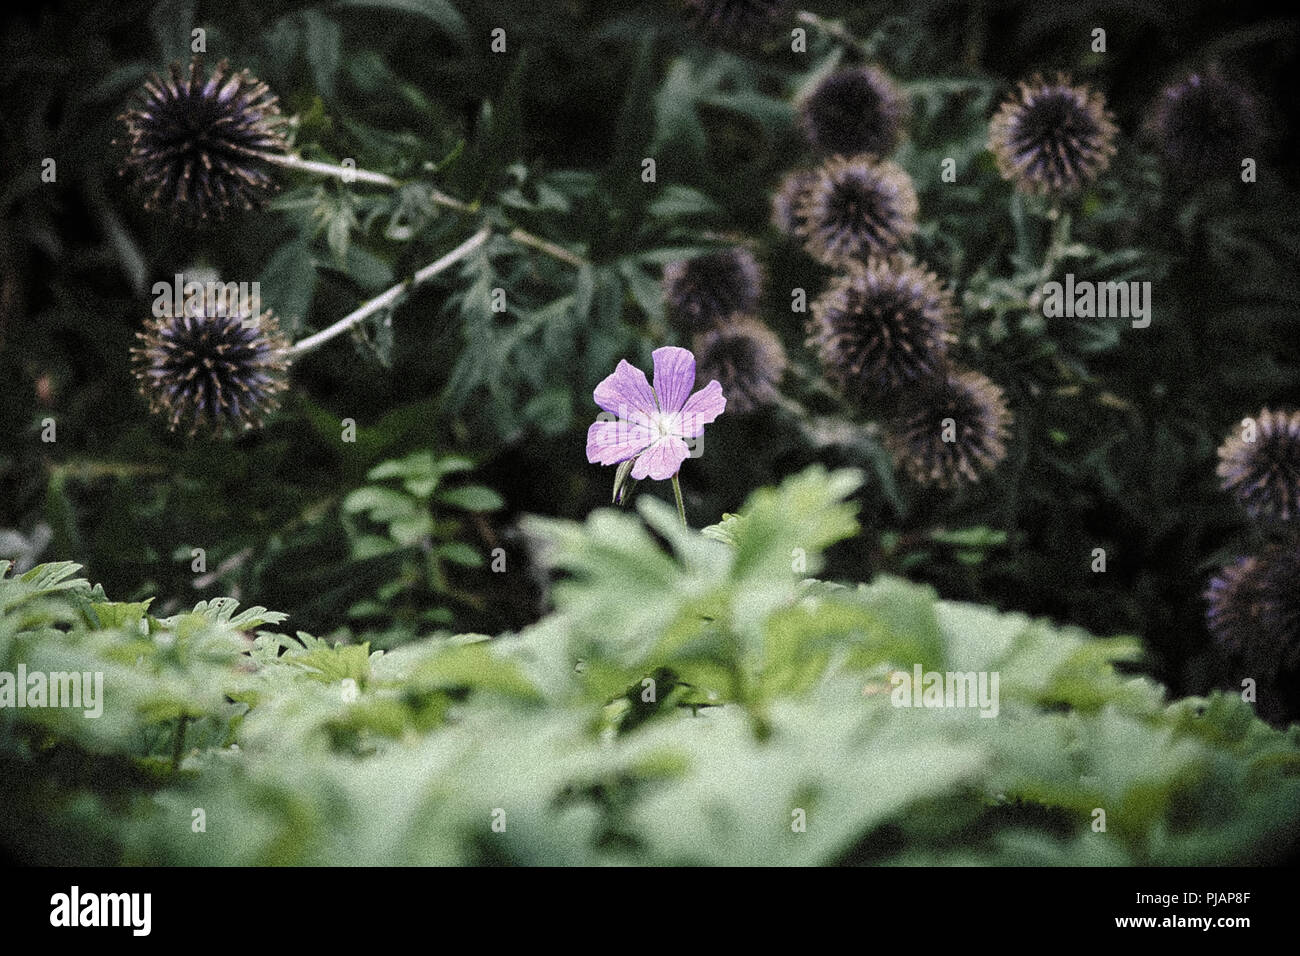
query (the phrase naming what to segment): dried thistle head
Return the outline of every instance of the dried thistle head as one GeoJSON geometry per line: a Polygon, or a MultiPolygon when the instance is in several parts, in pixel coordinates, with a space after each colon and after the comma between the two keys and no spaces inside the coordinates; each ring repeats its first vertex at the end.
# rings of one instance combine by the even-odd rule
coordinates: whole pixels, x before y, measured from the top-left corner
{"type": "Polygon", "coordinates": [[[724,324],[735,314],[750,314],[756,309],[762,289],[762,270],[750,251],[742,247],[715,250],[691,259],[671,262],[664,268],[664,288],[666,302],[673,317],[693,331],[704,332],[724,324]]]}
{"type": "Polygon", "coordinates": [[[805,191],[797,212],[797,234],[804,239],[807,252],[826,266],[840,267],[875,256],[891,255],[915,233],[918,203],[911,179],[901,167],[891,161],[860,155],[850,158],[834,157],[821,166],[805,191]]]}
{"type": "Polygon", "coordinates": [[[950,489],[977,482],[1005,457],[1007,435],[1011,419],[1002,391],[984,375],[972,370],[952,373],[908,402],[887,428],[886,443],[899,467],[913,480],[920,484],[950,489]]]}
{"type": "Polygon", "coordinates": [[[1254,155],[1264,135],[1265,119],[1258,100],[1243,86],[1224,77],[1216,70],[1191,74],[1165,87],[1153,103],[1146,127],[1168,169],[1181,180],[1196,180],[1237,175],[1241,158],[1254,155]]]}
{"type": "Polygon", "coordinates": [[[1232,434],[1218,450],[1219,463],[1216,470],[1224,490],[1233,494],[1253,519],[1289,521],[1300,514],[1300,411],[1272,411],[1266,408],[1254,419],[1244,422],[1242,432],[1232,434]]]}
{"type": "Polygon", "coordinates": [[[137,337],[142,344],[132,350],[134,371],[151,411],[165,417],[171,430],[236,432],[259,427],[267,415],[279,406],[279,395],[286,387],[289,343],[269,312],[258,315],[239,309],[219,309],[187,302],[181,314],[153,317],[137,337]]]}
{"type": "Polygon", "coordinates": [[[762,323],[752,317],[738,316],[726,325],[698,337],[695,344],[700,378],[719,380],[727,397],[728,412],[745,413],[772,404],[778,396],[778,387],[787,367],[786,353],[778,337],[762,323]]]}
{"type": "Polygon", "coordinates": [[[262,205],[274,184],[264,156],[285,154],[287,147],[278,101],[265,84],[252,77],[247,71],[232,72],[223,60],[208,79],[197,57],[187,71],[174,62],[166,79],[155,76],[145,83],[128,110],[120,118],[126,127],[128,151],[123,172],[131,171],[146,194],[146,207],[164,207],[178,216],[190,219],[219,218],[231,209],[248,210],[262,205]]]}
{"type": "Polygon", "coordinates": [[[845,155],[863,154],[888,155],[897,147],[902,137],[908,106],[903,92],[884,72],[873,65],[840,69],[825,77],[799,104],[798,117],[802,130],[813,145],[829,153],[845,155]]]}
{"type": "Polygon", "coordinates": [[[825,292],[813,302],[808,327],[810,345],[815,347],[826,376],[853,397],[861,392],[888,401],[896,391],[943,376],[958,314],[951,292],[932,274],[897,257],[891,260],[877,259],[835,278],[825,292]]]}
{"type": "Polygon", "coordinates": [[[1096,179],[1109,165],[1116,148],[1117,129],[1101,95],[1084,85],[1073,85],[1065,75],[1060,75],[1051,83],[1038,76],[1019,84],[1016,94],[1001,105],[991,121],[989,144],[1002,176],[1024,192],[1057,198],[1068,196],[1096,179]]]}

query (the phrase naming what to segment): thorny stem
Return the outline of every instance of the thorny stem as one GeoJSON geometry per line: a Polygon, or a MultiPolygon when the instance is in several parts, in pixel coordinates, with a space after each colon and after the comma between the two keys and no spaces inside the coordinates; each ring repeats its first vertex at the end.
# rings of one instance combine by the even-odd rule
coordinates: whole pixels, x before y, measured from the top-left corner
{"type": "MultiPolygon", "coordinates": [[[[295,154],[257,153],[258,157],[277,166],[350,182],[359,182],[391,189],[400,188],[403,184],[400,180],[382,173],[305,159],[295,154]]],[[[542,252],[571,266],[580,267],[587,263],[584,259],[560,246],[510,223],[508,236],[511,240],[542,252]]],[[[434,204],[464,214],[477,214],[480,210],[478,203],[467,203],[432,187],[428,197],[434,204]]]]}
{"type": "Polygon", "coordinates": [[[389,307],[408,291],[426,282],[475,251],[489,239],[492,233],[491,226],[485,224],[470,238],[437,260],[422,268],[409,278],[395,285],[328,327],[298,342],[289,350],[291,355],[299,355],[311,350],[341,334],[372,315],[389,307]]]}
{"type": "Polygon", "coordinates": [[[685,515],[684,504],[679,478],[679,474],[675,473],[671,479],[678,511],[683,528],[689,528],[685,515]]]}

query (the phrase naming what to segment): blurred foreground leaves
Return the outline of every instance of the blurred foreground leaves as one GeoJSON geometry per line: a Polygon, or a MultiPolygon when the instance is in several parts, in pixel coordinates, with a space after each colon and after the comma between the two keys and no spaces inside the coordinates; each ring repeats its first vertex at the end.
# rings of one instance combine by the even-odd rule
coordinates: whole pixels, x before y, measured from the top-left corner
{"type": "MultiPolygon", "coordinates": [[[[0,709],[0,794],[4,843],[28,861],[228,864],[681,863],[753,864],[888,863],[1194,864],[1258,862],[1286,853],[1300,826],[1300,730],[1271,730],[1236,696],[1166,702],[1160,685],[1116,669],[1138,653],[1131,639],[1098,640],[1016,614],[936,599],[931,589],[886,576],[856,587],[811,578],[826,547],[855,532],[854,508],[844,502],[860,480],[855,472],[812,469],[754,495],[737,516],[708,536],[681,530],[667,505],[643,497],[635,514],[601,509],[583,523],[529,520],[559,578],[553,613],[518,634],[431,636],[384,652],[271,631],[284,616],[222,600],[161,620],[148,613],[149,602],[113,603],[66,564],[44,565],[15,578],[0,564],[0,670],[102,672],[105,692],[102,718],[67,708],[0,709]],[[891,673],[924,671],[997,673],[1001,681],[996,711],[894,707],[891,673]]],[[[425,490],[419,461],[388,470],[425,490]]]]}

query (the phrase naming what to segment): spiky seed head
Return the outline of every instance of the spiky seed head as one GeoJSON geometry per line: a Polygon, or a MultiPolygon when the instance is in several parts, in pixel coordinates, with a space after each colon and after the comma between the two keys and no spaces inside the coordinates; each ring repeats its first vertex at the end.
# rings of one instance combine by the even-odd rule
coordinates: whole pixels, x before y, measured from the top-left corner
{"type": "Polygon", "coordinates": [[[751,317],[738,316],[725,326],[697,337],[695,344],[700,380],[718,379],[728,400],[728,412],[745,413],[772,404],[778,396],[778,388],[787,366],[786,353],[778,337],[761,322],[751,317]]]}
{"type": "Polygon", "coordinates": [[[1258,558],[1244,556],[1225,566],[1211,579],[1204,596],[1207,603],[1206,622],[1212,636],[1225,650],[1236,652],[1253,643],[1259,627],[1259,616],[1262,606],[1258,594],[1258,558]]]}
{"type": "Polygon", "coordinates": [[[888,155],[897,147],[902,137],[907,108],[905,96],[893,81],[877,67],[868,65],[839,70],[826,76],[799,105],[798,116],[802,130],[813,145],[829,153],[845,155],[863,154],[888,155]]]}
{"type": "Polygon", "coordinates": [[[789,0],[684,0],[687,19],[698,31],[716,40],[744,44],[754,43],[772,34],[776,23],[789,7],[789,0]]]}
{"type": "Polygon", "coordinates": [[[146,82],[127,111],[119,117],[126,127],[128,150],[123,171],[131,171],[145,193],[147,208],[162,207],[185,219],[219,218],[231,209],[247,210],[261,206],[275,185],[263,156],[285,154],[287,147],[277,96],[246,71],[232,72],[224,59],[208,79],[197,57],[187,71],[174,62],[165,80],[156,75],[146,82]]]}
{"type": "Polygon", "coordinates": [[[1256,418],[1243,423],[1243,427],[1231,435],[1218,450],[1219,463],[1216,469],[1223,489],[1233,494],[1251,517],[1258,520],[1287,522],[1300,515],[1300,411],[1288,410],[1271,411],[1265,407],[1256,418]]]}
{"type": "Polygon", "coordinates": [[[279,395],[286,386],[289,342],[281,333],[271,312],[255,315],[246,310],[217,308],[188,302],[180,315],[153,317],[137,337],[142,344],[132,350],[134,371],[151,411],[165,417],[171,430],[236,432],[260,426],[267,415],[279,405],[279,395]]]}
{"type": "Polygon", "coordinates": [[[834,157],[821,166],[805,192],[797,213],[797,234],[804,238],[807,252],[826,266],[841,267],[876,256],[891,255],[915,233],[918,203],[911,179],[901,167],[891,161],[860,155],[851,158],[834,157]]]}
{"type": "Polygon", "coordinates": [[[1221,569],[1212,579],[1205,594],[1207,604],[1206,621],[1211,634],[1221,647],[1269,675],[1275,674],[1278,669],[1300,667],[1300,589],[1295,586],[1300,577],[1300,538],[1291,536],[1268,545],[1259,556],[1240,558],[1221,569]]]}
{"type": "Polygon", "coordinates": [[[750,314],[756,309],[762,289],[762,270],[751,252],[742,246],[717,250],[690,259],[671,262],[664,268],[664,288],[666,301],[672,316],[693,332],[703,332],[724,324],[735,314],[750,314]]]}
{"type": "Polygon", "coordinates": [[[889,402],[899,390],[943,376],[958,312],[952,295],[933,274],[896,256],[893,260],[875,259],[834,279],[826,291],[813,302],[808,326],[809,344],[815,348],[827,378],[841,387],[850,397],[868,397],[889,402]]]}
{"type": "Polygon", "coordinates": [[[1163,89],[1152,106],[1147,127],[1168,169],[1181,180],[1196,180],[1237,175],[1242,158],[1255,155],[1264,132],[1263,112],[1255,96],[1244,87],[1214,71],[1191,74],[1163,89]]]}
{"type": "Polygon", "coordinates": [[[989,144],[1002,176],[1024,192],[1057,198],[1068,196],[1096,179],[1108,166],[1115,152],[1116,127],[1101,94],[1083,85],[1074,85],[1062,74],[1051,83],[1038,76],[1019,84],[1016,95],[1002,104],[991,121],[989,144]]]}
{"type": "Polygon", "coordinates": [[[809,188],[817,179],[817,173],[813,170],[796,170],[786,174],[772,199],[772,224],[783,233],[790,236],[798,235],[805,221],[800,213],[809,188]]]}
{"type": "Polygon", "coordinates": [[[1258,557],[1258,593],[1262,602],[1260,616],[1263,657],[1289,669],[1300,667],[1300,589],[1296,586],[1300,578],[1300,539],[1293,534],[1268,546],[1258,557]]]}
{"type": "Polygon", "coordinates": [[[1011,418],[1001,389],[982,374],[972,371],[955,371],[908,402],[886,431],[886,443],[898,466],[913,480],[920,484],[948,490],[976,482],[1005,457],[1007,436],[1011,418]]]}

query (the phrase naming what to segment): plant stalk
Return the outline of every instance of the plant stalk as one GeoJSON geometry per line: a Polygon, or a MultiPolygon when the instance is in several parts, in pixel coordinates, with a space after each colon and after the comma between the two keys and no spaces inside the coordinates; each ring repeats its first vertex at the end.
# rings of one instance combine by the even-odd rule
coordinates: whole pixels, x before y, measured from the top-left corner
{"type": "Polygon", "coordinates": [[[391,176],[362,169],[315,161],[307,160],[296,154],[268,153],[260,152],[255,155],[266,162],[286,168],[338,179],[348,182],[359,182],[391,188],[396,188],[401,185],[400,181],[391,176]]]}
{"type": "Polygon", "coordinates": [[[172,766],[173,772],[178,771],[184,754],[184,744],[187,726],[190,719],[189,715],[183,714],[179,717],[173,743],[172,766]]]}
{"type": "Polygon", "coordinates": [[[419,270],[411,277],[395,285],[328,327],[296,343],[289,351],[291,356],[301,355],[325,343],[353,327],[375,313],[391,306],[408,291],[428,281],[471,254],[485,243],[492,234],[491,226],[485,224],[470,238],[437,260],[419,270]]]}
{"type": "MultiPolygon", "coordinates": [[[[385,174],[357,168],[316,161],[307,160],[295,154],[256,153],[257,157],[280,167],[337,179],[347,182],[358,182],[394,189],[403,186],[401,181],[385,174]]],[[[511,223],[508,238],[574,267],[586,265],[586,260],[555,243],[538,236],[511,223]]],[[[432,187],[428,197],[434,204],[464,214],[478,214],[479,203],[467,203],[432,187]]]]}
{"type": "Polygon", "coordinates": [[[683,528],[689,529],[684,508],[684,503],[679,480],[679,474],[675,473],[671,479],[678,511],[683,528]]]}

